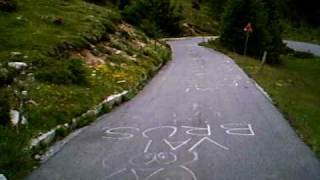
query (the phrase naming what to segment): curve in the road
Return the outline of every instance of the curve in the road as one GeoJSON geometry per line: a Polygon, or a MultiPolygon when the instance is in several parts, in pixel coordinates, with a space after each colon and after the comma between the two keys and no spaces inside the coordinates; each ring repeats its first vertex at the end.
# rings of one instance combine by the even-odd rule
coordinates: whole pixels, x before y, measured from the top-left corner
{"type": "Polygon", "coordinates": [[[320,176],[320,167],[319,162],[310,150],[298,137],[280,113],[260,91],[242,70],[228,57],[218,52],[198,46],[201,38],[188,39],[169,42],[173,50],[173,60],[167,64],[142,92],[134,99],[101,118],[64,146],[61,151],[56,154],[28,176],[28,180],[68,180],[72,179],[95,180],[234,180],[246,180],[250,179],[265,180],[318,180],[320,176]]]}
{"type": "Polygon", "coordinates": [[[317,56],[320,56],[320,45],[310,43],[294,41],[290,40],[285,40],[287,41],[283,41],[287,44],[287,46],[295,50],[296,51],[308,52],[313,54],[317,56]]]}

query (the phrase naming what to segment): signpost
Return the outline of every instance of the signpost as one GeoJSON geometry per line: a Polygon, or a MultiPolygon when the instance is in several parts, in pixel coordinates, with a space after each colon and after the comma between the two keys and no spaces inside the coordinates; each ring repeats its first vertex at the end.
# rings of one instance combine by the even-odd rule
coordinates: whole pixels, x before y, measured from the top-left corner
{"type": "Polygon", "coordinates": [[[261,73],[266,62],[267,57],[268,53],[267,51],[264,51],[261,63],[260,67],[257,73],[258,74],[260,74],[261,73]]]}
{"type": "Polygon", "coordinates": [[[245,49],[244,47],[244,56],[246,56],[248,43],[249,37],[251,32],[252,34],[253,30],[251,23],[248,23],[244,28],[243,30],[246,32],[245,49]]]}

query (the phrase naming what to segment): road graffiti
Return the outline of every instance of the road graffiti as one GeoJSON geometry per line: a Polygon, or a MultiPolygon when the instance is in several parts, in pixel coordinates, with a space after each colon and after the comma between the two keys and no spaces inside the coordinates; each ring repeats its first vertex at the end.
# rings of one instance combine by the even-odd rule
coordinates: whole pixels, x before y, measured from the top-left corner
{"type": "MultiPolygon", "coordinates": [[[[103,128],[105,134],[101,137],[105,139],[128,140],[141,133],[144,138],[151,138],[152,133],[156,132],[157,131],[163,131],[167,132],[168,130],[168,136],[169,138],[175,136],[179,129],[179,131],[183,131],[187,135],[203,137],[206,136],[208,137],[212,135],[212,130],[210,125],[206,123],[206,127],[202,127],[182,126],[179,127],[175,126],[161,126],[149,128],[142,130],[136,127],[121,127],[111,128],[107,127],[103,128]]],[[[253,136],[256,134],[255,133],[251,124],[237,123],[230,123],[228,124],[222,124],[221,123],[220,128],[224,130],[227,135],[249,136],[253,136]]]]}
{"type": "MultiPolygon", "coordinates": [[[[178,172],[184,176],[180,178],[183,179],[197,180],[195,173],[189,168],[187,166],[199,160],[198,153],[196,152],[189,153],[189,158],[184,161],[182,157],[179,157],[179,154],[174,152],[160,152],[158,153],[144,153],[133,156],[129,158],[129,164],[123,164],[123,167],[121,167],[105,177],[104,180],[121,179],[119,178],[126,179],[144,180],[165,179],[177,179],[180,177],[176,177],[176,172],[178,172]]],[[[108,168],[112,161],[111,157],[115,157],[113,155],[107,158],[103,159],[103,167],[108,168]]]]}
{"type": "MultiPolygon", "coordinates": [[[[103,133],[102,138],[106,140],[115,140],[120,143],[134,139],[135,137],[147,139],[142,152],[135,155],[115,154],[103,159],[103,167],[110,169],[114,157],[127,157],[123,166],[115,169],[104,178],[105,180],[120,179],[150,180],[157,179],[186,179],[197,180],[196,173],[190,168],[187,166],[199,160],[198,152],[197,151],[203,143],[224,151],[230,150],[231,149],[214,138],[215,133],[207,122],[203,127],[185,126],[161,126],[142,129],[135,127],[117,127],[113,128],[107,127],[103,128],[103,133]],[[159,146],[167,150],[158,152],[159,146]],[[186,159],[186,154],[193,157],[186,159]],[[179,141],[174,138],[179,136],[179,141]],[[181,137],[186,138],[181,140],[181,137]]],[[[252,125],[247,123],[229,123],[227,124],[221,124],[219,127],[225,135],[232,137],[233,136],[240,136],[245,137],[256,136],[252,125]]]]}

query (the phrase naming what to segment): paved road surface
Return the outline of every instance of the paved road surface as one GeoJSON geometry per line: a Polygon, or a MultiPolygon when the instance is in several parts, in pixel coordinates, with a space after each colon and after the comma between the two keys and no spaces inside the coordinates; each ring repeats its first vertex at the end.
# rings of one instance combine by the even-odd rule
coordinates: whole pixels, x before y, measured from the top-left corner
{"type": "Polygon", "coordinates": [[[30,175],[27,179],[34,180],[68,180],[72,179],[97,180],[221,180],[320,180],[320,163],[306,145],[302,143],[279,112],[255,86],[246,75],[232,60],[222,54],[196,45],[202,38],[194,39],[174,41],[170,42],[174,53],[173,59],[151,82],[136,98],[104,116],[98,121],[68,143],[63,149],[30,175]]]}
{"type": "Polygon", "coordinates": [[[297,51],[309,52],[317,56],[320,56],[320,45],[318,45],[310,43],[294,41],[287,40],[283,42],[287,43],[287,46],[297,51]]]}

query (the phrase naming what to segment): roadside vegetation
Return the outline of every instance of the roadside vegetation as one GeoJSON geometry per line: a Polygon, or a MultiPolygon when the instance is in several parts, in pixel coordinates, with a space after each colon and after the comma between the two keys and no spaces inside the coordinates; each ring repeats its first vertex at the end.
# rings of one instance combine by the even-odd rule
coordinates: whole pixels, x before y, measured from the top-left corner
{"type": "Polygon", "coordinates": [[[203,1],[195,0],[171,0],[175,5],[181,9],[182,13],[183,21],[182,19],[183,36],[190,36],[213,35],[217,35],[219,32],[219,18],[216,14],[214,9],[215,5],[213,6],[210,1],[206,1],[202,0],[203,1]]]}
{"type": "MultiPolygon", "coordinates": [[[[0,84],[0,174],[5,174],[8,179],[21,179],[38,164],[36,156],[39,152],[29,148],[31,139],[59,125],[70,123],[72,119],[79,116],[111,95],[128,90],[134,93],[143,87],[143,86],[170,57],[170,51],[167,45],[160,41],[155,41],[146,36],[143,32],[122,21],[120,13],[115,6],[104,1],[65,0],[27,0],[14,2],[10,0],[0,0],[0,84]],[[9,110],[22,110],[20,104],[22,97],[24,102],[23,115],[27,120],[26,125],[14,126],[10,121],[9,110]],[[14,62],[20,62],[14,66],[22,66],[17,68],[8,64],[14,62]]],[[[86,120],[83,125],[87,125],[93,120],[86,120]]],[[[129,94],[126,98],[131,98],[135,94],[129,94]]]]}
{"type": "Polygon", "coordinates": [[[290,123],[296,130],[301,139],[303,139],[320,158],[320,126],[319,122],[320,110],[320,85],[319,87],[320,79],[320,57],[316,57],[311,55],[307,55],[301,56],[301,53],[291,53],[281,56],[281,65],[274,66],[266,64],[260,72],[261,62],[256,59],[241,55],[231,51],[223,47],[213,40],[207,44],[205,46],[219,51],[231,57],[245,72],[266,90],[273,100],[275,104],[282,112],[290,123]]]}
{"type": "Polygon", "coordinates": [[[295,129],[300,137],[308,144],[316,154],[320,157],[320,126],[319,122],[320,108],[320,91],[319,87],[320,71],[320,58],[305,52],[297,52],[286,47],[282,42],[282,38],[296,40],[318,43],[319,39],[320,16],[315,16],[320,11],[311,7],[315,4],[311,2],[307,5],[299,3],[294,0],[268,1],[242,0],[244,1],[230,0],[223,6],[225,7],[220,24],[221,25],[220,38],[201,45],[218,50],[231,57],[246,73],[260,84],[267,92],[295,129]],[[252,23],[252,32],[245,32],[247,23],[252,23]],[[245,53],[245,42],[247,37],[249,37],[247,51],[245,53]],[[287,12],[288,6],[283,2],[293,2],[290,5],[291,10],[287,12]],[[265,61],[261,62],[264,52],[266,52],[265,61]],[[315,10],[309,13],[308,8],[315,10]]]}
{"type": "Polygon", "coordinates": [[[320,27],[313,27],[307,24],[303,24],[298,26],[297,25],[295,26],[287,22],[282,22],[283,30],[283,38],[287,40],[292,40],[299,41],[308,42],[320,45],[320,27]]]}
{"type": "MultiPolygon", "coordinates": [[[[259,2],[252,0],[241,1],[248,4],[238,7],[240,1],[209,0],[55,0],[0,0],[0,144],[0,174],[4,173],[10,179],[21,179],[38,164],[37,157],[39,151],[29,148],[30,140],[55,127],[68,123],[108,97],[127,90],[134,92],[125,97],[130,100],[170,57],[170,50],[166,44],[159,39],[163,37],[206,35],[223,35],[220,42],[230,50],[218,48],[231,56],[270,93],[300,134],[319,155],[319,126],[316,119],[319,114],[319,87],[315,86],[319,83],[319,58],[305,56],[298,53],[282,56],[288,51],[281,45],[281,31],[285,38],[320,43],[318,9],[315,13],[307,12],[308,5],[290,7],[295,13],[291,14],[286,4],[300,5],[294,0],[268,1],[259,2]],[[266,66],[260,76],[254,73],[261,62],[229,51],[241,52],[244,38],[243,26],[250,21],[254,24],[254,31],[248,50],[248,55],[257,58],[266,50],[270,51],[267,63],[278,66],[266,66]],[[22,111],[26,121],[20,118],[26,124],[17,126],[10,123],[10,110],[22,111]],[[254,10],[246,15],[246,8],[258,7],[254,10]],[[278,7],[282,13],[272,12],[274,6],[278,7]],[[241,16],[249,18],[239,21],[234,16],[241,16]],[[285,22],[283,27],[278,26],[279,22],[285,22]],[[242,11],[234,13],[237,9],[242,11]]],[[[89,124],[95,119],[87,119],[81,126],[89,124]]],[[[222,47],[214,43],[209,43],[209,47],[222,47]]],[[[70,132],[59,132],[64,136],[70,132]]]]}

